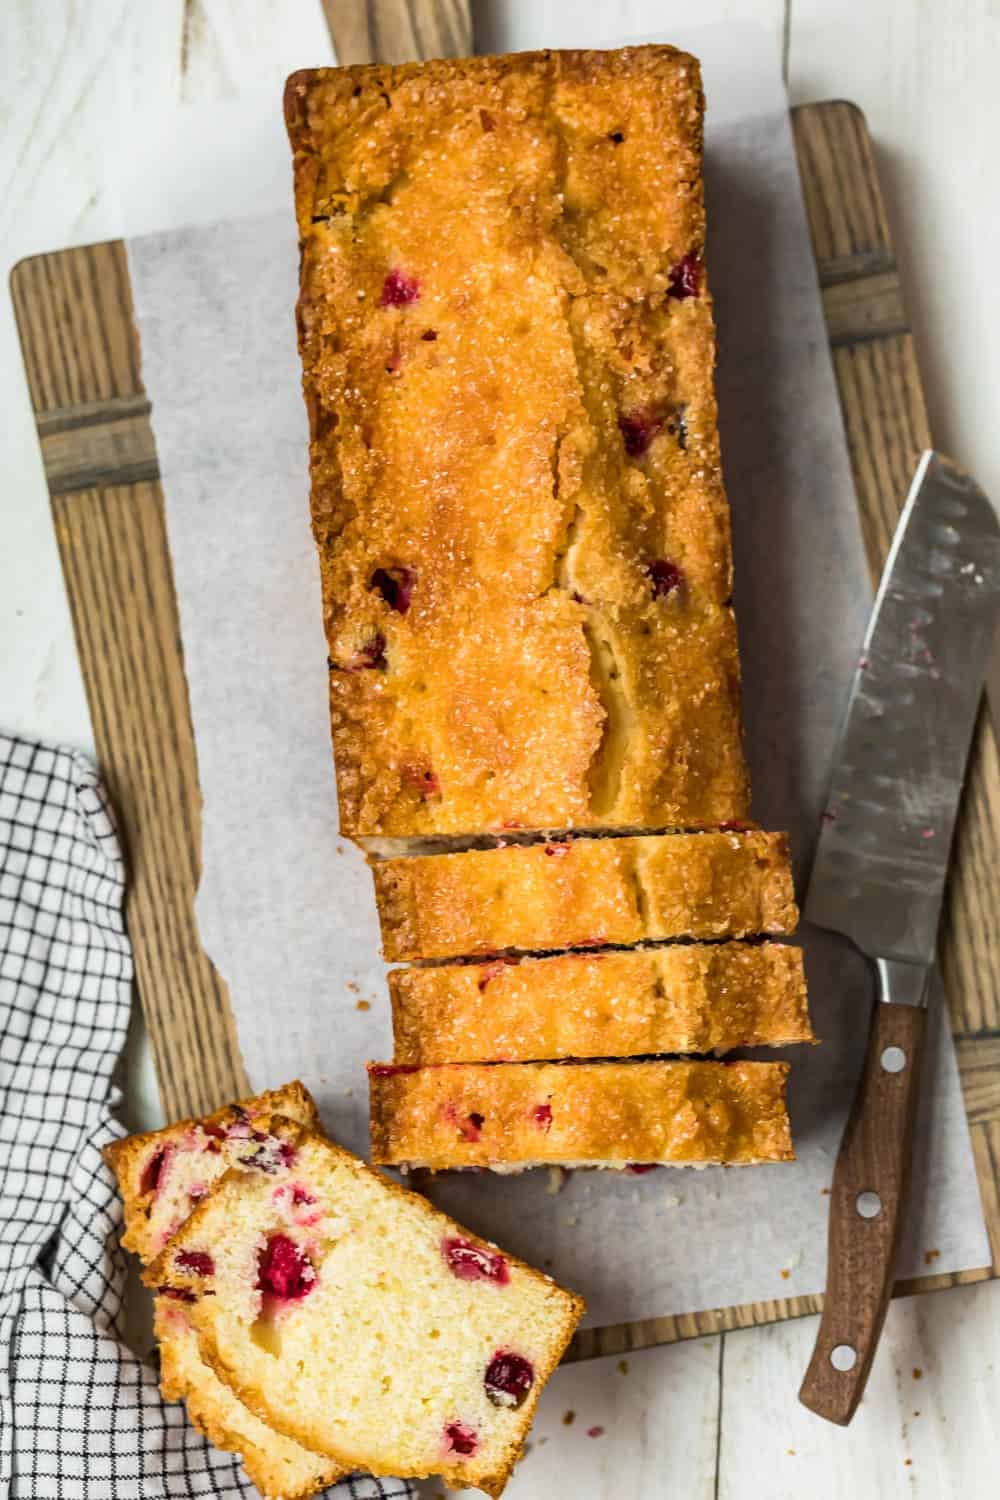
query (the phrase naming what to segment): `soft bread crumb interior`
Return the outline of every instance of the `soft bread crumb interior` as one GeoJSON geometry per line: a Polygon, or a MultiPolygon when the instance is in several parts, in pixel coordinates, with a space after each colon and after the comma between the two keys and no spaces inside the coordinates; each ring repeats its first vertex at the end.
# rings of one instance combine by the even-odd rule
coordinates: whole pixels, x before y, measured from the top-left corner
{"type": "Polygon", "coordinates": [[[461,1279],[450,1269],[441,1247],[446,1235],[465,1233],[426,1205],[308,1138],[287,1175],[231,1174],[195,1215],[155,1268],[180,1287],[212,1290],[191,1309],[211,1362],[261,1414],[292,1437],[351,1466],[413,1476],[439,1473],[464,1482],[485,1484],[506,1470],[519,1451],[541,1386],[559,1357],[579,1314],[580,1303],[540,1274],[509,1260],[507,1283],[461,1279]],[[257,1286],[259,1261],[271,1235],[291,1237],[315,1268],[315,1281],[302,1300],[268,1308],[257,1286]],[[487,1395],[483,1374],[499,1350],[512,1350],[529,1361],[536,1375],[531,1391],[521,1407],[496,1406],[487,1395]],[[175,1264],[176,1248],[210,1254],[215,1273],[200,1285],[175,1264]],[[456,1421],[476,1433],[476,1452],[466,1457],[448,1449],[445,1432],[456,1421]],[[274,1322],[263,1338],[261,1323],[274,1322]]]}

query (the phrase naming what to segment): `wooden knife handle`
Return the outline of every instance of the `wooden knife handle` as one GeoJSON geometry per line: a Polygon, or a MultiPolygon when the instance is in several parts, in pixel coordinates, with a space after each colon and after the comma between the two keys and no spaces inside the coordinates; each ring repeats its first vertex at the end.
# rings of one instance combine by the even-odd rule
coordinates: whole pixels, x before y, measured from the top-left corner
{"type": "Polygon", "coordinates": [[[816,1344],[798,1398],[817,1414],[843,1426],[849,1423],[863,1394],[892,1292],[894,1267],[907,1198],[915,1114],[926,1025],[925,1007],[876,1001],[863,1074],[850,1114],[835,1167],[831,1192],[826,1295],[816,1344]]]}

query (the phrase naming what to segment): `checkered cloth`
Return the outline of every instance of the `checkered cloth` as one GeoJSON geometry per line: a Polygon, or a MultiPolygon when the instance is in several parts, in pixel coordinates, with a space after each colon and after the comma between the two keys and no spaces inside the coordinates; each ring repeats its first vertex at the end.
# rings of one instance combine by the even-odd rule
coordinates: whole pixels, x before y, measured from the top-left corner
{"type": "MultiPolygon", "coordinates": [[[[100,1149],[123,1133],[109,1112],[117,1101],[111,1078],[128,1025],[133,967],[122,915],[125,870],[107,803],[93,767],[79,754],[0,736],[0,1493],[14,1500],[184,1500],[190,1497],[257,1496],[233,1456],[213,1450],[186,1421],[182,1407],[162,1403],[154,1372],[120,1343],[126,1268],[119,1240],[123,1211],[100,1149]]],[[[327,1491],[335,1500],[382,1500],[413,1495],[408,1484],[355,1475],[327,1491]]]]}

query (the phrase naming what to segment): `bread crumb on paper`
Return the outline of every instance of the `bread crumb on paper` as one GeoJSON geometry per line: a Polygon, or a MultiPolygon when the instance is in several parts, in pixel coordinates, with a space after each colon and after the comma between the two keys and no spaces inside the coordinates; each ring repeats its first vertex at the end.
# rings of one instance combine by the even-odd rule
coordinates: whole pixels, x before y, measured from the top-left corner
{"type": "Polygon", "coordinates": [[[802,1259],[802,1255],[801,1251],[797,1251],[788,1258],[785,1265],[780,1271],[781,1278],[785,1280],[789,1279],[791,1272],[799,1266],[802,1259]]]}

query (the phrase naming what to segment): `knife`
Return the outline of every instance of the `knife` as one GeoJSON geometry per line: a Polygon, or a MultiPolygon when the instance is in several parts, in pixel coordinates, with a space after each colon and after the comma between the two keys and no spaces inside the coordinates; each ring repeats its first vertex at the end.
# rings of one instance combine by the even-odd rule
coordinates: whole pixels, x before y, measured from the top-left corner
{"type": "Polygon", "coordinates": [[[809,921],[848,937],[875,965],[877,989],[864,1067],[835,1166],[831,1193],[826,1296],[816,1344],[798,1398],[819,1415],[844,1426],[850,1421],[864,1390],[891,1295],[894,1263],[904,1216],[929,988],[950,848],[968,755],[992,648],[1000,598],[1000,528],[992,504],[974,481],[949,460],[930,450],[919,463],[887,560],[856,670],[836,756],[805,907],[809,921]]]}

